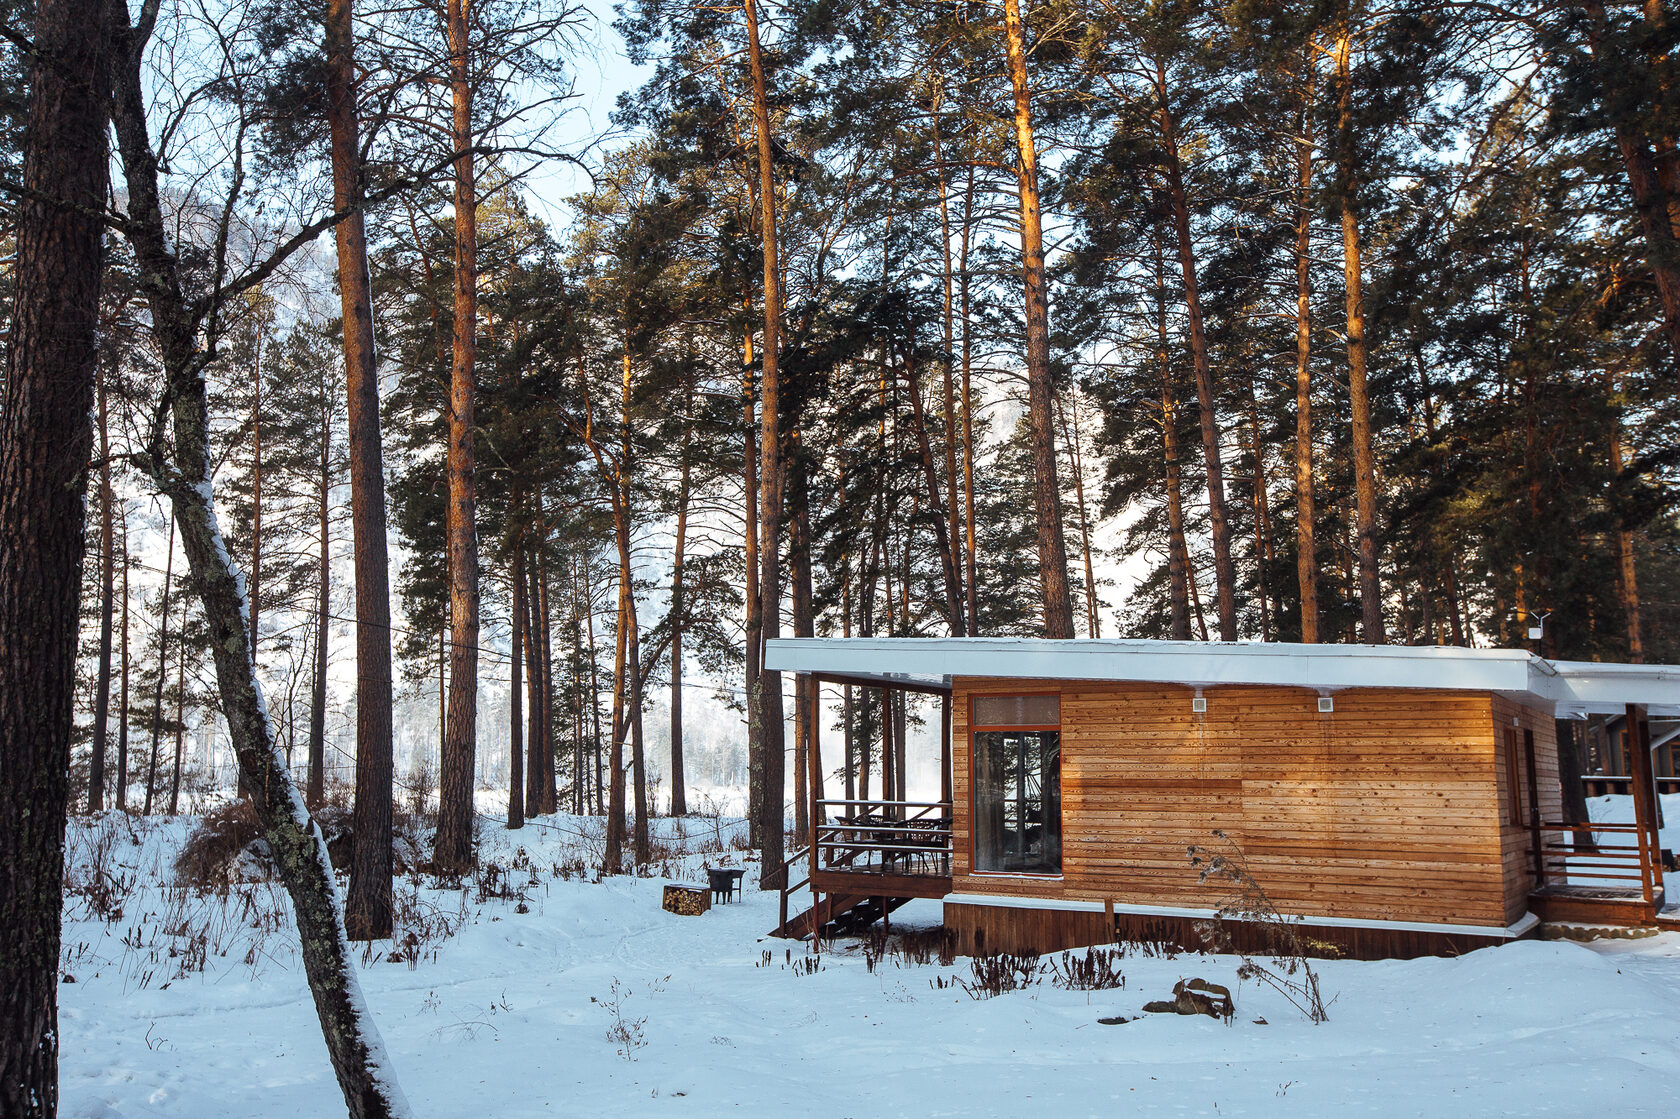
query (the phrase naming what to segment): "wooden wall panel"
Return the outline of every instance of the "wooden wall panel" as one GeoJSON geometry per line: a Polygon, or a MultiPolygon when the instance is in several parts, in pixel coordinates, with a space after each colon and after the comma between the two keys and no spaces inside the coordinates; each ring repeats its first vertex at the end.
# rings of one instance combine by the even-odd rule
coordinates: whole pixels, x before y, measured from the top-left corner
{"type": "Polygon", "coordinates": [[[1556,723],[1549,713],[1524,706],[1502,696],[1493,696],[1492,713],[1500,807],[1503,884],[1507,921],[1517,921],[1528,908],[1529,893],[1536,887],[1532,834],[1527,824],[1530,811],[1523,734],[1527,731],[1533,733],[1536,783],[1539,800],[1539,812],[1542,822],[1562,821],[1562,794],[1558,776],[1556,723]],[[1517,789],[1522,798],[1523,824],[1513,820],[1508,803],[1509,778],[1504,736],[1508,729],[1516,731],[1517,789]]]}
{"type": "MultiPolygon", "coordinates": [[[[1225,686],[1205,688],[1206,714],[1191,712],[1192,687],[1144,684],[958,679],[953,703],[955,811],[954,891],[973,894],[1214,908],[1231,893],[1227,884],[1201,883],[1187,856],[1192,844],[1219,849],[1218,829],[1244,852],[1252,873],[1282,912],[1319,916],[1503,926],[1511,921],[1506,836],[1498,815],[1499,775],[1492,696],[1465,692],[1376,689],[1338,691],[1333,714],[1320,714],[1311,689],[1225,686]],[[1063,872],[1060,878],[972,873],[968,701],[973,695],[1049,692],[1061,694],[1063,872]]],[[[1555,760],[1555,746],[1536,724],[1536,754],[1555,760]]]]}

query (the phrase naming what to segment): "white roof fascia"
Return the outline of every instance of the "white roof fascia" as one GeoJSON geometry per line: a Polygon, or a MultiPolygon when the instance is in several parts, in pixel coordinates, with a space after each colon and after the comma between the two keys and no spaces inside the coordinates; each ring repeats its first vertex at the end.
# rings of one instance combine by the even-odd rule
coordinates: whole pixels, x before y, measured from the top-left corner
{"type": "Polygon", "coordinates": [[[1548,661],[1521,650],[1332,644],[1224,643],[1131,640],[1053,640],[1018,638],[805,638],[768,641],[765,666],[771,670],[827,673],[881,681],[948,687],[953,677],[975,677],[1146,682],[1194,686],[1241,685],[1295,686],[1326,691],[1371,687],[1462,690],[1496,693],[1525,704],[1556,708],[1559,716],[1617,712],[1629,703],[1646,703],[1656,715],[1680,710],[1680,668],[1548,661]]]}
{"type": "Polygon", "coordinates": [[[1557,703],[1559,717],[1583,717],[1587,714],[1619,714],[1629,704],[1644,704],[1653,716],[1672,717],[1680,714],[1680,666],[1559,661],[1551,662],[1557,671],[1558,689],[1557,703]]]}

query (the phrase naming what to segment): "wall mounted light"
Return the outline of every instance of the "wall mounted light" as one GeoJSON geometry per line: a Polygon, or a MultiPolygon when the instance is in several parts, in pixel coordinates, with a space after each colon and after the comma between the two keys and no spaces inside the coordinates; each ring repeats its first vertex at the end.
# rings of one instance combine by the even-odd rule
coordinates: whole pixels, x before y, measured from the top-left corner
{"type": "Polygon", "coordinates": [[[1334,710],[1334,702],[1333,697],[1326,695],[1320,695],[1317,700],[1317,711],[1322,714],[1325,713],[1332,713],[1334,710]]]}

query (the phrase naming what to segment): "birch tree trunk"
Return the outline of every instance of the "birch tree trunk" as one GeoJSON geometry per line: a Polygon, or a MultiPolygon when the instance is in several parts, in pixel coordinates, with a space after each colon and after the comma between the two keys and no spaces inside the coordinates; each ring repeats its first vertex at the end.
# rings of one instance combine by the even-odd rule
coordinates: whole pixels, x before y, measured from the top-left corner
{"type": "Polygon", "coordinates": [[[209,633],[221,705],[244,784],[293,906],[306,974],[335,1073],[353,1119],[407,1114],[407,1105],[391,1077],[390,1064],[358,986],[325,840],[307,813],[274,739],[245,628],[247,602],[215,518],[207,449],[208,423],[203,356],[196,349],[197,325],[184,297],[178,262],[168,246],[158,184],[158,163],[148,139],[141,57],[151,26],[130,29],[125,7],[111,5],[118,44],[112,107],[128,195],[127,235],[133,247],[166,378],[174,442],[173,461],[163,461],[157,437],[141,460],[161,492],[168,495],[209,633]]]}

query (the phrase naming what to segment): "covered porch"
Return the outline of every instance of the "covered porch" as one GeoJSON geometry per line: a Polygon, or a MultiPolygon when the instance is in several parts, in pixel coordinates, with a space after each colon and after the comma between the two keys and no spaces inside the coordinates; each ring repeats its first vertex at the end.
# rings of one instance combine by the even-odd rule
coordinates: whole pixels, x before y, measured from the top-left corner
{"type": "MultiPolygon", "coordinates": [[[[807,743],[809,780],[805,794],[810,843],[788,856],[776,935],[798,939],[858,933],[912,899],[941,899],[952,890],[953,815],[950,687],[949,678],[917,678],[901,674],[859,674],[796,670],[796,693],[815,697],[821,685],[880,690],[883,699],[894,693],[926,694],[938,698],[940,717],[939,798],[918,800],[896,795],[870,797],[866,779],[861,788],[854,785],[849,757],[842,797],[825,796],[819,737],[812,732],[807,743]]],[[[903,742],[896,742],[890,720],[883,719],[879,781],[883,791],[905,789],[903,742]]]]}

